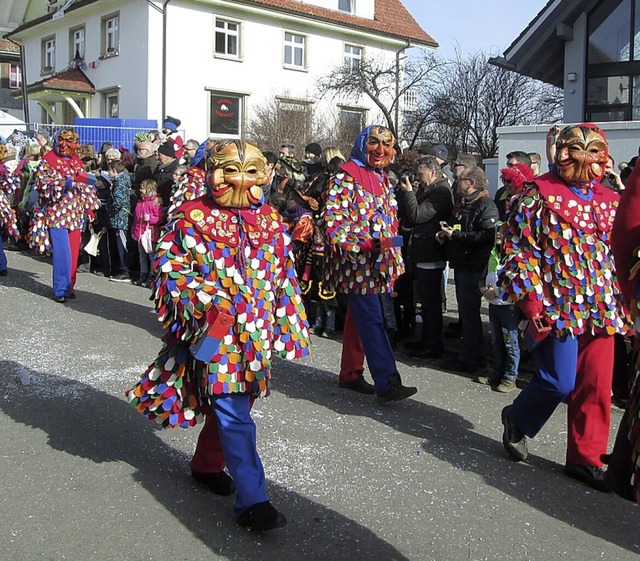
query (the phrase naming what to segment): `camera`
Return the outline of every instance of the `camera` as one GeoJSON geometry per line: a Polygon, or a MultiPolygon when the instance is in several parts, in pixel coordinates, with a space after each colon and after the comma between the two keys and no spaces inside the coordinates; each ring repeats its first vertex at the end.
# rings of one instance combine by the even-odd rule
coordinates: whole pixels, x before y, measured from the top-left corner
{"type": "Polygon", "coordinates": [[[613,173],[610,172],[607,174],[606,175],[610,182],[614,183],[615,181],[616,183],[616,175],[613,173]]]}
{"type": "Polygon", "coordinates": [[[415,177],[414,174],[410,173],[404,173],[401,178],[403,182],[406,178],[410,183],[412,183],[415,181],[415,177]]]}

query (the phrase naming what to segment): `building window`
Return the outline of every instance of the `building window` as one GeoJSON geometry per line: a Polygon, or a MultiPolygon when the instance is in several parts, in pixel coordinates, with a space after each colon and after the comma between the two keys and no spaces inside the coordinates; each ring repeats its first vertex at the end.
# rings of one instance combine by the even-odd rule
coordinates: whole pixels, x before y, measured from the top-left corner
{"type": "Polygon", "coordinates": [[[72,61],[77,58],[84,59],[85,55],[85,27],[70,30],[70,60],[72,61]]]}
{"type": "Polygon", "coordinates": [[[339,137],[343,139],[355,139],[364,127],[366,119],[366,110],[361,108],[341,107],[339,115],[339,137]]]}
{"type": "Polygon", "coordinates": [[[360,69],[362,58],[363,49],[361,47],[349,44],[345,44],[344,49],[344,64],[347,69],[353,73],[357,73],[360,69]]]}
{"type": "Polygon", "coordinates": [[[588,14],[588,57],[586,87],[586,104],[585,119],[597,121],[615,121],[636,119],[640,112],[640,94],[637,90],[640,73],[640,0],[618,0],[614,2],[601,2],[588,14]]]}
{"type": "Polygon", "coordinates": [[[21,69],[19,65],[11,64],[10,63],[9,82],[9,89],[17,89],[21,88],[22,82],[21,69]]]}
{"type": "Polygon", "coordinates": [[[210,134],[236,137],[240,138],[242,131],[243,111],[244,97],[240,95],[222,92],[210,92],[210,134]]]}
{"type": "Polygon", "coordinates": [[[296,34],[289,32],[285,32],[284,37],[284,63],[285,67],[300,69],[305,69],[306,65],[305,55],[306,47],[306,37],[302,35],[296,34]]]}
{"type": "Polygon", "coordinates": [[[41,57],[42,72],[46,73],[54,71],[55,65],[55,37],[51,37],[42,40],[41,57]]]}
{"type": "Polygon", "coordinates": [[[115,14],[106,17],[102,19],[102,29],[103,55],[119,54],[119,14],[115,14]]]}
{"type": "Polygon", "coordinates": [[[404,110],[408,112],[412,112],[418,110],[418,92],[414,89],[408,89],[404,94],[404,110]]]}
{"type": "Polygon", "coordinates": [[[101,93],[102,101],[101,116],[107,118],[119,118],[119,94],[118,90],[109,90],[101,93]]]}
{"type": "Polygon", "coordinates": [[[216,18],[215,25],[215,54],[221,56],[233,58],[240,58],[240,23],[232,21],[216,18]]]}
{"type": "Polygon", "coordinates": [[[281,136],[290,138],[294,136],[301,138],[310,138],[312,135],[313,105],[310,101],[286,98],[277,98],[277,125],[281,136]]]}
{"type": "Polygon", "coordinates": [[[339,11],[350,13],[354,13],[355,9],[354,8],[355,0],[339,0],[338,5],[338,6],[339,11]]]}

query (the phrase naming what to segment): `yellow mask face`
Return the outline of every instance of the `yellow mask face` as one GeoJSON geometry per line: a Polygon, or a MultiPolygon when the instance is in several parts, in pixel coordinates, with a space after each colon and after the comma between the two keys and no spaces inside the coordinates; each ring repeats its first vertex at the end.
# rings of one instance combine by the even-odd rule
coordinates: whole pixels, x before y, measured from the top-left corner
{"type": "Polygon", "coordinates": [[[592,125],[577,125],[579,126],[566,127],[560,134],[556,143],[556,153],[555,160],[558,175],[567,182],[578,184],[587,184],[594,180],[598,180],[602,177],[608,157],[608,145],[604,133],[598,128],[592,125]]]}
{"type": "Polygon", "coordinates": [[[262,186],[268,182],[268,177],[264,172],[266,161],[261,151],[253,145],[240,141],[229,140],[214,143],[207,149],[207,180],[213,199],[221,206],[233,208],[248,208],[259,203],[262,198],[262,186]]]}
{"type": "Polygon", "coordinates": [[[8,156],[8,150],[6,146],[6,144],[0,142],[0,162],[4,162],[5,158],[6,160],[8,156]]]}

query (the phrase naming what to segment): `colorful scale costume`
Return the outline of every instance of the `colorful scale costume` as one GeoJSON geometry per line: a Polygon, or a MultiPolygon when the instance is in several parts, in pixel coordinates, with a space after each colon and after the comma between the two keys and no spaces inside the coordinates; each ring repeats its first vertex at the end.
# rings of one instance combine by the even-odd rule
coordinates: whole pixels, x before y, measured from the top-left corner
{"type": "Polygon", "coordinates": [[[81,229],[83,225],[85,214],[97,210],[100,204],[94,188],[78,180],[77,176],[83,172],[82,160],[76,156],[69,158],[63,158],[59,156],[53,150],[45,154],[36,170],[36,179],[35,188],[39,193],[38,206],[32,220],[28,242],[33,249],[42,254],[49,254],[52,249],[48,228],[60,228],[72,231],[81,229]]]}
{"type": "Polygon", "coordinates": [[[2,163],[0,163],[0,228],[4,229],[9,236],[16,239],[20,237],[15,214],[9,202],[8,196],[14,193],[20,185],[20,180],[19,176],[10,173],[2,163]]]}
{"type": "Polygon", "coordinates": [[[557,335],[592,333],[625,333],[630,329],[629,318],[625,313],[610,250],[610,233],[618,204],[618,195],[598,183],[593,186],[591,200],[583,200],[573,194],[555,174],[549,173],[535,179],[535,185],[529,185],[521,196],[517,209],[505,226],[501,272],[503,290],[514,303],[524,299],[542,300],[545,318],[557,335]]]}
{"type": "Polygon", "coordinates": [[[350,162],[343,167],[346,171],[337,174],[328,189],[324,217],[326,235],[330,246],[324,280],[327,289],[344,293],[375,294],[391,292],[394,280],[405,271],[399,247],[380,252],[373,260],[370,253],[362,250],[371,239],[398,235],[397,202],[390,192],[389,180],[386,174],[368,169],[368,176],[360,172],[360,167],[350,162]]]}
{"type": "Polygon", "coordinates": [[[184,172],[176,183],[174,190],[172,194],[168,214],[169,218],[173,217],[176,211],[181,204],[198,198],[206,194],[205,174],[204,170],[198,167],[191,167],[184,172]]]}
{"type": "Polygon", "coordinates": [[[308,355],[309,340],[308,327],[290,252],[289,242],[277,213],[266,204],[255,210],[219,207],[208,196],[182,205],[160,241],[154,267],[159,274],[155,289],[156,308],[167,332],[162,350],[135,388],[128,393],[129,401],[141,412],[166,427],[193,426],[199,419],[203,399],[210,396],[239,392],[267,396],[272,352],[288,360],[308,355]],[[216,303],[236,317],[234,329],[223,338],[217,355],[208,363],[198,362],[189,352],[189,346],[208,329],[207,310],[216,303]]]}

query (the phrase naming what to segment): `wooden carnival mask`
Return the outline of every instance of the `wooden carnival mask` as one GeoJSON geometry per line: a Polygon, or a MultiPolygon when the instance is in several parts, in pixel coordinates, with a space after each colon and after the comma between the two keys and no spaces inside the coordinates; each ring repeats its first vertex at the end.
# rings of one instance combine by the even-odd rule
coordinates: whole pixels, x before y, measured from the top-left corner
{"type": "Polygon", "coordinates": [[[268,177],[264,172],[266,161],[261,151],[253,145],[237,140],[228,140],[213,143],[208,149],[206,166],[207,174],[207,182],[211,190],[211,197],[221,206],[235,208],[247,208],[261,203],[263,194],[262,186],[268,182],[268,177]]]}
{"type": "Polygon", "coordinates": [[[72,130],[68,129],[64,129],[59,132],[56,142],[56,150],[59,156],[64,157],[71,157],[75,155],[80,145],[79,140],[79,136],[72,130]]]}
{"type": "Polygon", "coordinates": [[[367,164],[372,167],[378,169],[382,169],[388,167],[396,153],[394,146],[395,144],[395,138],[391,131],[387,128],[382,126],[373,126],[370,131],[366,142],[367,164]]]}
{"type": "Polygon", "coordinates": [[[608,157],[608,145],[604,132],[596,126],[587,123],[563,128],[556,142],[556,153],[555,160],[558,175],[566,182],[576,184],[587,184],[594,180],[598,180],[602,177],[608,157]]]}

